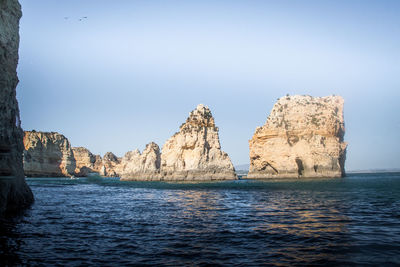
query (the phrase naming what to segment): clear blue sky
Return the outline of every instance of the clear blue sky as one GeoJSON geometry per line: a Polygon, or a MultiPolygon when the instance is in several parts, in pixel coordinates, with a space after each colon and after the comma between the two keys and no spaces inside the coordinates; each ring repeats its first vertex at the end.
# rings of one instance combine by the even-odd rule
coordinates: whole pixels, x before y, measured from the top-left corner
{"type": "Polygon", "coordinates": [[[17,92],[21,113],[22,125],[25,130],[57,131],[68,137],[73,146],[84,146],[99,154],[111,151],[120,156],[129,150],[138,148],[142,151],[146,143],[154,141],[161,146],[176,131],[192,109],[200,102],[210,107],[220,130],[220,138],[223,150],[229,154],[234,164],[248,164],[248,142],[257,126],[263,125],[276,99],[286,94],[307,94],[315,96],[342,95],[345,100],[346,141],[349,142],[346,169],[400,168],[400,1],[203,1],[176,1],[34,0],[21,0],[23,15],[20,26],[20,60],[18,71],[20,81],[17,92]]]}

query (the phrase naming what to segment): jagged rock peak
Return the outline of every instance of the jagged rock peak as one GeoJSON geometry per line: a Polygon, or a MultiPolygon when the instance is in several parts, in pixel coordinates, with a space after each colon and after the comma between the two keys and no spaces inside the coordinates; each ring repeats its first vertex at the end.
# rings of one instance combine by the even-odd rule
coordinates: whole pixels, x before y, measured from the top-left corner
{"type": "Polygon", "coordinates": [[[180,131],[167,140],[162,149],[161,158],[161,172],[163,179],[174,180],[213,180],[236,179],[234,168],[229,157],[225,152],[221,151],[220,141],[219,140],[218,129],[215,125],[214,119],[209,108],[201,104],[192,111],[184,124],[180,127],[180,131]]]}
{"type": "Polygon", "coordinates": [[[133,151],[127,152],[121,160],[121,162],[118,168],[118,172],[123,179],[132,180],[160,180],[160,165],[161,159],[160,148],[156,143],[152,142],[148,144],[141,154],[137,149],[133,151]]]}
{"type": "Polygon", "coordinates": [[[119,160],[119,159],[115,154],[111,152],[107,152],[103,157],[104,162],[105,161],[118,162],[119,160]]]}
{"type": "Polygon", "coordinates": [[[150,142],[145,148],[141,154],[138,149],[131,151],[127,152],[121,160],[121,165],[122,165],[120,170],[121,174],[136,172],[144,172],[150,171],[154,172],[155,171],[159,171],[160,167],[161,155],[159,146],[155,142],[150,142]]]}
{"type": "Polygon", "coordinates": [[[250,149],[250,165],[249,178],[292,177],[340,177],[345,175],[344,166],[347,144],[343,142],[345,130],[343,113],[344,99],[339,96],[316,97],[296,95],[292,97],[288,95],[279,99],[273,108],[264,126],[258,127],[249,143],[250,149]]]}
{"type": "Polygon", "coordinates": [[[199,104],[194,110],[189,113],[189,116],[186,121],[180,128],[181,130],[190,127],[194,126],[199,127],[215,127],[215,122],[211,112],[209,108],[203,104],[199,104]]]}
{"type": "Polygon", "coordinates": [[[147,143],[146,147],[141,156],[142,156],[144,164],[144,170],[158,171],[160,169],[161,159],[161,155],[159,146],[156,143],[152,142],[148,144],[147,143]]]}

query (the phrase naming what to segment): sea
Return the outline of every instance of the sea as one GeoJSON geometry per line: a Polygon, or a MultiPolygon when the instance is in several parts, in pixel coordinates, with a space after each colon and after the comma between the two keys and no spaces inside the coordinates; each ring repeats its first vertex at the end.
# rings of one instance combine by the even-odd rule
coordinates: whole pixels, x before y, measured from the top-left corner
{"type": "Polygon", "coordinates": [[[233,181],[190,183],[162,182],[138,182],[120,181],[116,178],[104,178],[96,177],[71,179],[65,178],[28,178],[27,181],[35,195],[36,200],[32,207],[16,217],[3,218],[0,222],[0,266],[7,266],[400,266],[400,173],[353,173],[344,178],[316,179],[239,180],[233,181]]]}

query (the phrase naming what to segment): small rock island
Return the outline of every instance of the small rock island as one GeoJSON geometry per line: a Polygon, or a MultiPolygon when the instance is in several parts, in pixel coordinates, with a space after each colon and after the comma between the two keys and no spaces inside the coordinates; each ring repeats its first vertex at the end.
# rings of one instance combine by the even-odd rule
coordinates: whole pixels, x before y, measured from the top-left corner
{"type": "Polygon", "coordinates": [[[258,127],[249,143],[250,153],[250,166],[248,178],[319,177],[343,177],[345,173],[344,167],[347,143],[343,142],[345,130],[344,124],[343,109],[344,101],[342,97],[338,96],[316,97],[295,95],[297,96],[287,96],[280,98],[274,106],[264,126],[258,127]]]}
{"type": "Polygon", "coordinates": [[[139,172],[135,169],[131,169],[132,164],[127,164],[121,174],[121,180],[142,180],[147,177],[153,180],[185,181],[202,180],[224,180],[237,179],[234,167],[227,153],[223,152],[221,149],[218,132],[215,122],[210,110],[207,106],[200,104],[189,115],[185,123],[180,126],[180,131],[174,134],[163,146],[161,156],[158,147],[155,143],[149,144],[141,156],[143,164],[139,172]]]}

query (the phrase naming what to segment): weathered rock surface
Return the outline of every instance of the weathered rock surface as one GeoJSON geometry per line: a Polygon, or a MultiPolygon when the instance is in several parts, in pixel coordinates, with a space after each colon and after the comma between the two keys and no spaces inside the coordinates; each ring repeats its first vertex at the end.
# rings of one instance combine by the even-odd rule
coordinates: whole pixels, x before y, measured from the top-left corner
{"type": "Polygon", "coordinates": [[[129,180],[161,180],[160,171],[161,156],[159,146],[153,142],[152,143],[147,144],[145,149],[142,153],[138,150],[127,152],[121,160],[121,163],[117,171],[123,179],[129,177],[129,180]]]}
{"type": "Polygon", "coordinates": [[[26,176],[35,177],[56,177],[71,176],[75,174],[76,163],[71,146],[68,140],[64,135],[54,132],[47,132],[25,131],[24,142],[25,149],[24,154],[24,170],[26,176]]]}
{"type": "Polygon", "coordinates": [[[72,147],[73,154],[75,159],[76,163],[75,175],[81,177],[85,177],[89,175],[89,173],[95,172],[99,173],[102,166],[102,160],[100,156],[92,154],[89,150],[83,147],[72,147]]]}
{"type": "MultiPolygon", "coordinates": [[[[181,125],[180,131],[173,135],[163,146],[161,156],[159,156],[158,147],[154,144],[148,145],[140,157],[142,160],[146,158],[145,171],[148,175],[142,176],[126,172],[122,173],[122,180],[216,180],[237,179],[235,171],[228,155],[221,150],[218,133],[218,129],[215,125],[214,119],[208,107],[201,104],[190,113],[185,123],[181,125]],[[150,173],[154,173],[153,175],[149,175],[148,169],[150,169],[150,173]]],[[[138,158],[139,156],[138,152],[132,152],[131,157],[138,158]]]]}
{"type": "Polygon", "coordinates": [[[103,176],[114,177],[118,177],[120,176],[118,172],[119,167],[121,160],[120,158],[119,158],[111,152],[107,152],[103,157],[102,161],[102,165],[100,169],[99,174],[103,176]]]}
{"type": "Polygon", "coordinates": [[[341,177],[345,175],[344,165],[347,145],[344,141],[345,130],[344,125],[343,111],[344,99],[339,96],[318,97],[304,96],[287,96],[279,99],[273,108],[264,126],[258,127],[249,143],[250,149],[250,167],[248,178],[296,177],[341,177]]]}
{"type": "Polygon", "coordinates": [[[88,149],[81,147],[73,148],[74,156],[76,161],[77,167],[75,171],[76,176],[88,176],[89,173],[94,172],[100,173],[98,175],[109,177],[116,177],[127,176],[131,177],[131,180],[137,179],[138,180],[160,180],[160,150],[157,144],[153,143],[149,143],[146,147],[142,154],[137,150],[127,152],[121,159],[111,152],[107,152],[102,158],[98,155],[93,155],[88,149]]]}
{"type": "Polygon", "coordinates": [[[100,176],[119,177],[123,180],[215,180],[236,179],[235,170],[227,154],[221,150],[217,128],[209,108],[199,104],[196,109],[191,112],[185,123],[181,125],[180,130],[166,142],[161,153],[158,145],[152,142],[148,144],[142,154],[137,150],[128,152],[121,158],[108,151],[102,159],[99,155],[93,155],[88,149],[81,147],[71,148],[67,139],[58,133],[26,132],[24,141],[26,150],[24,154],[25,172],[27,176],[69,176],[74,174],[78,176],[87,176],[92,172],[97,172],[100,176]]]}
{"type": "Polygon", "coordinates": [[[18,79],[16,71],[18,60],[19,32],[19,20],[21,16],[21,8],[17,0],[0,0],[0,214],[7,212],[14,212],[30,205],[34,200],[32,192],[26,183],[24,177],[22,156],[23,150],[23,134],[20,123],[18,103],[16,97],[16,87],[18,83],[18,79]]]}
{"type": "Polygon", "coordinates": [[[171,137],[164,145],[162,149],[161,162],[161,171],[164,179],[181,180],[215,180],[236,179],[235,171],[228,154],[222,151],[219,140],[218,129],[215,124],[214,119],[209,108],[201,104],[197,108],[190,113],[185,123],[180,126],[180,131],[171,137]]]}

